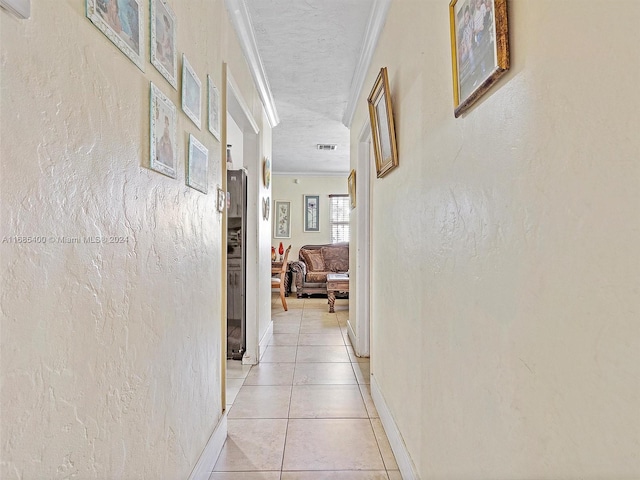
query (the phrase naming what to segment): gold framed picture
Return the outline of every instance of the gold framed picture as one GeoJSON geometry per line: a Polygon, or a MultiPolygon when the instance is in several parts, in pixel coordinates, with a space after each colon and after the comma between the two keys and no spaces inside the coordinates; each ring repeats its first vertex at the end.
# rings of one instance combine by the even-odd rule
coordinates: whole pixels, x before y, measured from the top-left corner
{"type": "Polygon", "coordinates": [[[382,67],[368,99],[372,135],[376,165],[377,177],[380,178],[386,175],[392,170],[398,166],[398,157],[391,99],[387,71],[386,67],[382,67]]]}
{"type": "Polygon", "coordinates": [[[507,10],[507,0],[451,0],[449,7],[450,13],[450,23],[454,103],[454,114],[456,118],[466,112],[509,68],[509,56],[507,10]]]}
{"type": "Polygon", "coordinates": [[[263,180],[263,184],[265,188],[269,188],[271,180],[271,163],[269,158],[267,157],[266,156],[263,160],[262,168],[263,180]]]}
{"type": "Polygon", "coordinates": [[[348,188],[350,200],[351,209],[354,209],[356,206],[356,170],[352,169],[348,178],[348,188]]]}

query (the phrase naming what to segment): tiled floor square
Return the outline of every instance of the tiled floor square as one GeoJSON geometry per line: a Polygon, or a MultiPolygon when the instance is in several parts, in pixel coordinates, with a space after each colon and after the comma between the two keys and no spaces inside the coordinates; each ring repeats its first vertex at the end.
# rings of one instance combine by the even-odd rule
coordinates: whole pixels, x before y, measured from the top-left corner
{"type": "Polygon", "coordinates": [[[251,365],[244,365],[238,360],[227,360],[227,366],[226,370],[228,379],[231,378],[238,379],[240,378],[245,379],[251,369],[251,365]]]}
{"type": "Polygon", "coordinates": [[[294,385],[300,385],[323,384],[357,384],[356,378],[350,363],[296,363],[296,367],[294,377],[294,385]]]}
{"type": "Polygon", "coordinates": [[[213,471],[222,472],[232,472],[280,470],[282,462],[287,423],[287,419],[228,419],[228,436],[213,471]]]}
{"type": "Polygon", "coordinates": [[[296,335],[300,333],[300,324],[297,322],[274,322],[273,333],[276,334],[296,334],[296,335]]]}
{"type": "MultiPolygon", "coordinates": [[[[388,480],[387,472],[381,471],[321,471],[311,472],[308,471],[304,472],[283,472],[280,480],[388,480]]],[[[402,480],[399,476],[398,480],[402,480]]]]}
{"type": "Polygon", "coordinates": [[[384,465],[369,419],[290,419],[288,424],[283,467],[283,471],[302,470],[384,470],[384,465]]]}
{"type": "Polygon", "coordinates": [[[232,405],[238,393],[244,382],[244,378],[239,379],[231,378],[227,378],[226,383],[226,405],[232,405]]]}
{"type": "Polygon", "coordinates": [[[297,346],[283,346],[271,345],[266,348],[264,355],[261,360],[262,363],[276,363],[280,362],[287,363],[291,363],[295,362],[297,349],[297,346]]]}
{"type": "Polygon", "coordinates": [[[209,480],[276,480],[280,480],[280,471],[262,472],[250,472],[244,471],[242,472],[213,472],[209,478],[209,480]]]}
{"type": "Polygon", "coordinates": [[[350,360],[345,346],[316,346],[300,345],[297,351],[296,362],[303,363],[307,363],[312,362],[316,363],[321,362],[337,362],[348,363],[350,360]]]}
{"type": "Polygon", "coordinates": [[[291,386],[243,386],[236,398],[228,414],[228,418],[288,418],[289,408],[291,396],[291,386]]]}
{"type": "Polygon", "coordinates": [[[341,334],[341,330],[339,324],[335,321],[326,321],[322,320],[314,321],[302,321],[299,332],[301,334],[341,334]]]}
{"type": "Polygon", "coordinates": [[[368,418],[368,414],[364,404],[360,390],[357,385],[295,385],[292,390],[289,418],[368,418]]]}
{"type": "Polygon", "coordinates": [[[298,333],[286,333],[278,334],[274,333],[270,342],[270,345],[283,346],[294,346],[298,344],[298,333]]]}
{"type": "Polygon", "coordinates": [[[299,334],[298,345],[346,345],[343,336],[339,333],[334,333],[332,334],[299,334]]]}
{"type": "Polygon", "coordinates": [[[293,377],[295,364],[291,363],[261,363],[261,364],[254,366],[245,380],[244,385],[291,385],[293,382],[293,377]]]}

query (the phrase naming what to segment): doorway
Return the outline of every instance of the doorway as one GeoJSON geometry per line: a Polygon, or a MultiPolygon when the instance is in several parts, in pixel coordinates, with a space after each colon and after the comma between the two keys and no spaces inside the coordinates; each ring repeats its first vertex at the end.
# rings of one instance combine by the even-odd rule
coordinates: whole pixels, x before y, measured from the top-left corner
{"type": "Polygon", "coordinates": [[[262,184],[262,155],[260,130],[248,104],[243,97],[237,84],[226,63],[224,69],[226,89],[226,110],[228,121],[225,128],[227,141],[229,144],[229,133],[235,135],[232,150],[242,156],[242,161],[233,157],[234,168],[242,168],[246,173],[246,231],[244,236],[245,268],[246,279],[244,296],[246,348],[242,357],[242,363],[251,365],[257,363],[259,359],[261,339],[269,334],[270,312],[270,272],[270,260],[269,241],[270,223],[263,216],[261,211],[262,197],[269,196],[269,190],[262,184]]]}
{"type": "Polygon", "coordinates": [[[355,314],[349,318],[348,327],[348,333],[356,355],[360,357],[370,357],[370,316],[371,264],[370,248],[371,234],[371,215],[372,207],[371,202],[372,148],[370,123],[366,122],[361,131],[359,136],[357,152],[358,156],[357,160],[356,217],[356,257],[355,314]]]}

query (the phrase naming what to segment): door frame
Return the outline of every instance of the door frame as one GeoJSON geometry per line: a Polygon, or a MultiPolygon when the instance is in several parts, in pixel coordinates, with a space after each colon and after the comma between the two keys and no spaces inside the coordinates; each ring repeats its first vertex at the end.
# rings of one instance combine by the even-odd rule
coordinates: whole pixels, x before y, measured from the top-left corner
{"type": "Polygon", "coordinates": [[[362,128],[358,138],[357,157],[357,164],[356,169],[358,176],[356,192],[356,224],[357,228],[356,251],[356,283],[355,287],[356,297],[356,318],[355,327],[349,322],[348,334],[357,356],[364,357],[370,357],[370,330],[371,280],[371,213],[372,209],[371,198],[371,133],[370,122],[366,121],[362,128]]]}
{"type": "MultiPolygon", "coordinates": [[[[258,247],[255,232],[259,217],[257,195],[252,179],[247,175],[247,210],[246,215],[245,276],[245,316],[246,350],[242,359],[243,364],[257,364],[258,352],[258,303],[255,295],[247,295],[246,292],[257,292],[259,288],[259,278],[257,266],[258,247]]],[[[251,164],[259,162],[259,136],[260,130],[226,62],[223,67],[226,96],[226,111],[224,116],[225,128],[228,114],[243,132],[243,154],[242,165],[248,172],[252,172],[251,164]]],[[[224,350],[224,356],[226,360],[226,334],[223,338],[224,350]]],[[[222,158],[224,169],[226,179],[226,159],[222,158]]],[[[227,321],[225,313],[223,323],[227,321]]]]}

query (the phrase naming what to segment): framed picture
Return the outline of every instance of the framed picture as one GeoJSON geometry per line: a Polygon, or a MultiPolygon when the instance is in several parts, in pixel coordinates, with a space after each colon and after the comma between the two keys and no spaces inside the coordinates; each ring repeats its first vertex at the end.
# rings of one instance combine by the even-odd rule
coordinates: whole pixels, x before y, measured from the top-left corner
{"type": "Polygon", "coordinates": [[[352,209],[356,207],[356,170],[352,169],[348,178],[348,188],[350,200],[350,204],[352,209]]]}
{"type": "Polygon", "coordinates": [[[376,166],[377,177],[381,178],[398,166],[398,157],[395,132],[387,71],[386,67],[381,69],[373,88],[368,98],[369,109],[376,166]]]}
{"type": "Polygon", "coordinates": [[[223,212],[226,204],[227,202],[227,196],[225,192],[218,186],[217,189],[217,208],[218,212],[223,212]]]}
{"type": "Polygon", "coordinates": [[[86,15],[96,27],[102,31],[123,53],[129,57],[140,70],[144,71],[145,58],[144,51],[144,28],[142,2],[147,0],[86,0],[86,15]]]}
{"type": "Polygon", "coordinates": [[[176,138],[177,112],[176,108],[169,98],[165,95],[151,82],[150,87],[150,168],[173,178],[176,178],[177,143],[176,138]]]}
{"type": "Polygon", "coordinates": [[[208,187],[208,149],[191,134],[190,133],[189,138],[188,169],[187,170],[187,185],[207,195],[208,187]]]}
{"type": "Polygon", "coordinates": [[[262,170],[263,178],[263,183],[265,188],[269,188],[271,179],[271,166],[270,159],[266,156],[263,160],[262,170]]]}
{"type": "Polygon", "coordinates": [[[304,232],[320,232],[319,215],[319,195],[304,195],[304,232]]]}
{"type": "Polygon", "coordinates": [[[509,68],[508,26],[507,21],[507,0],[452,0],[449,7],[450,13],[450,20],[454,101],[454,114],[456,118],[465,113],[509,68]]]}
{"type": "Polygon", "coordinates": [[[220,140],[220,95],[218,90],[210,76],[207,74],[208,106],[208,129],[219,142],[220,140]]]}
{"type": "Polygon", "coordinates": [[[201,126],[201,82],[183,53],[182,87],[182,109],[186,114],[200,130],[201,126]]]}
{"type": "Polygon", "coordinates": [[[274,238],[291,238],[290,208],[290,202],[280,201],[274,201],[275,211],[274,234],[274,238]]]}
{"type": "Polygon", "coordinates": [[[177,77],[176,18],[174,13],[165,0],[151,0],[150,6],[151,28],[150,56],[151,62],[160,73],[167,79],[174,89],[177,89],[177,77]]]}
{"type": "Polygon", "coordinates": [[[267,221],[269,220],[270,208],[270,199],[269,197],[265,197],[262,202],[263,218],[266,222],[267,221]]]}

